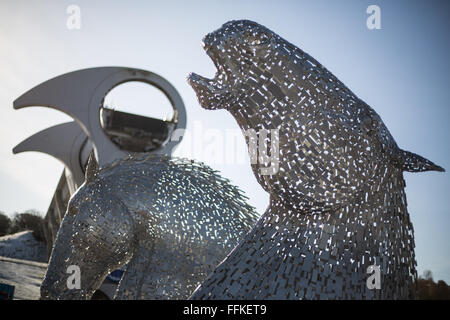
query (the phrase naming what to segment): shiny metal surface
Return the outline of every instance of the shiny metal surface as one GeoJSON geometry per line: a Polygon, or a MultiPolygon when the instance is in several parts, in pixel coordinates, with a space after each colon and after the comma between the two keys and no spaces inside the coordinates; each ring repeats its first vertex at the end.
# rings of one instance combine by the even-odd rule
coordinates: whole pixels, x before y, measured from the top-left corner
{"type": "Polygon", "coordinates": [[[398,299],[415,298],[416,269],[413,228],[407,209],[403,171],[417,172],[430,170],[445,171],[423,157],[400,149],[379,116],[371,107],[361,100],[314,58],[265,27],[248,20],[230,21],[203,39],[203,46],[217,68],[217,75],[211,80],[195,74],[189,74],[188,81],[195,91],[201,105],[207,109],[226,109],[233,115],[242,131],[279,129],[279,172],[271,175],[261,175],[260,164],[252,164],[253,171],[259,183],[271,196],[270,206],[252,230],[244,239],[192,295],[192,299],[398,299]],[[381,289],[369,289],[366,284],[368,267],[373,264],[381,268],[381,289]]]}
{"type": "Polygon", "coordinates": [[[78,187],[84,182],[84,165],[88,159],[81,156],[81,150],[85,148],[92,151],[92,145],[88,138],[79,125],[74,121],[63,123],[43,130],[35,134],[18,144],[13,150],[13,154],[30,151],[42,152],[50,155],[61,161],[70,172],[74,180],[74,184],[78,187]]]}
{"type": "Polygon", "coordinates": [[[93,144],[100,166],[104,165],[115,159],[120,159],[127,156],[127,152],[117,147],[107,136],[102,128],[99,115],[106,94],[115,87],[125,82],[136,81],[146,83],[156,87],[164,93],[172,104],[174,115],[171,121],[173,125],[166,140],[155,153],[170,155],[180,141],[172,138],[172,133],[178,137],[177,129],[186,129],[186,112],[184,104],[177,90],[164,78],[152,72],[144,70],[124,67],[97,67],[70,72],[48,80],[29,90],[14,101],[14,108],[19,109],[27,107],[42,106],[56,109],[69,115],[78,123],[93,144]]]}
{"type": "Polygon", "coordinates": [[[91,159],[86,170],[86,181],[72,197],[58,233],[45,278],[41,288],[41,298],[46,299],[89,299],[110,272],[128,264],[116,294],[116,299],[186,299],[244,235],[256,220],[256,214],[253,208],[247,205],[241,191],[204,164],[184,159],[172,159],[165,156],[145,154],[116,161],[99,169],[97,163],[91,159]],[[66,271],[71,264],[80,267],[81,289],[68,289],[67,282],[70,275],[66,271]]]}
{"type": "MultiPolygon", "coordinates": [[[[30,89],[14,101],[14,108],[19,109],[37,106],[43,106],[59,110],[71,116],[75,121],[57,125],[38,132],[20,143],[13,150],[13,154],[28,151],[36,151],[48,154],[63,162],[65,167],[46,215],[44,229],[49,255],[67,205],[67,201],[84,181],[84,172],[89,155],[93,149],[101,165],[125,157],[130,153],[141,152],[170,155],[182,139],[181,135],[186,125],[186,112],[184,104],[178,92],[167,80],[156,74],[145,70],[122,67],[99,67],[74,71],[50,79],[30,89]],[[109,91],[122,84],[131,81],[143,82],[161,90],[171,103],[174,116],[166,121],[115,111],[104,106],[104,99],[109,91]]],[[[157,104],[152,108],[159,108],[157,104]]]]}

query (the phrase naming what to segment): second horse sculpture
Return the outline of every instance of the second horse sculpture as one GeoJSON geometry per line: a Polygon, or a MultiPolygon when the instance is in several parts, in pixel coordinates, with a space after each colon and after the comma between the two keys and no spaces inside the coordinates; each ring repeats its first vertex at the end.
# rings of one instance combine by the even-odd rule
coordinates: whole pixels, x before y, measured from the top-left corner
{"type": "MultiPolygon", "coordinates": [[[[257,164],[251,165],[258,181],[271,197],[269,207],[251,231],[193,294],[193,299],[402,299],[414,297],[416,277],[413,228],[407,210],[403,171],[417,172],[430,170],[445,171],[438,166],[420,156],[400,149],[377,113],[354,94],[315,59],[268,29],[254,22],[243,20],[226,23],[218,30],[206,36],[203,41],[204,48],[219,70],[214,79],[207,79],[192,73],[187,79],[197,94],[200,104],[207,109],[225,108],[234,116],[242,130],[279,130],[279,155],[271,157],[279,159],[279,171],[263,176],[257,164]],[[378,268],[381,272],[381,289],[367,288],[368,273],[378,268]]],[[[247,143],[255,143],[248,138],[247,143]]]]}
{"type": "Polygon", "coordinates": [[[110,272],[127,264],[115,296],[116,299],[186,299],[245,234],[257,218],[253,208],[245,203],[245,198],[239,189],[204,164],[189,160],[149,154],[143,154],[119,160],[99,169],[92,154],[86,170],[86,181],[71,198],[56,239],[45,278],[41,288],[41,299],[89,299],[110,272]],[[80,284],[77,288],[74,272],[78,266],[80,284]],[[72,279],[75,283],[68,287],[72,279]]]}

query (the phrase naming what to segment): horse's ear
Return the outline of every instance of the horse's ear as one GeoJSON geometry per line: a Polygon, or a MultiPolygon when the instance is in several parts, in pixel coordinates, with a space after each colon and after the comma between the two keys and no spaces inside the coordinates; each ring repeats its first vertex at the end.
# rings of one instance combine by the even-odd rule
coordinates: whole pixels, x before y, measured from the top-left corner
{"type": "Polygon", "coordinates": [[[403,170],[405,171],[412,172],[435,171],[445,172],[445,169],[435,164],[429,160],[425,158],[414,153],[402,150],[403,162],[403,170]]]}
{"type": "Polygon", "coordinates": [[[99,169],[97,160],[96,159],[94,153],[94,151],[92,151],[89,157],[88,162],[86,168],[85,175],[85,179],[86,183],[90,183],[94,181],[96,178],[98,174],[99,169]]]}

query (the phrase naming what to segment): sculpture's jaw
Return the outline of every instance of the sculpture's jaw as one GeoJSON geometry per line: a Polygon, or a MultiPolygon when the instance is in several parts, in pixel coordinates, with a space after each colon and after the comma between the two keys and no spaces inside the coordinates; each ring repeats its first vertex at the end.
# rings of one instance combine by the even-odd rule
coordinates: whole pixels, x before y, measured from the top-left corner
{"type": "Polygon", "coordinates": [[[188,82],[192,87],[196,93],[199,102],[202,107],[206,109],[220,109],[225,108],[231,99],[231,95],[228,90],[228,86],[221,83],[217,81],[217,77],[210,79],[201,76],[194,73],[190,73],[188,77],[188,82]]]}
{"type": "Polygon", "coordinates": [[[201,76],[194,73],[190,73],[187,78],[188,82],[192,87],[196,93],[201,106],[206,109],[219,109],[228,108],[230,105],[232,96],[230,82],[232,75],[231,69],[229,67],[226,62],[226,58],[222,57],[223,46],[224,42],[223,39],[214,36],[214,33],[206,35],[202,41],[202,45],[206,52],[213,62],[217,70],[214,78],[210,79],[201,76]]]}
{"type": "MultiPolygon", "coordinates": [[[[208,34],[202,39],[202,46],[217,68],[217,73],[213,79],[208,79],[192,73],[188,77],[188,82],[196,92],[200,103],[203,108],[210,109],[229,109],[235,106],[237,98],[241,93],[245,94],[248,88],[244,85],[248,81],[250,70],[259,64],[259,57],[255,52],[264,57],[268,52],[272,50],[271,39],[273,33],[266,28],[254,22],[246,20],[239,20],[226,23],[220,28],[215,31],[208,34]]],[[[261,68],[256,68],[255,74],[261,72],[261,68]]]]}

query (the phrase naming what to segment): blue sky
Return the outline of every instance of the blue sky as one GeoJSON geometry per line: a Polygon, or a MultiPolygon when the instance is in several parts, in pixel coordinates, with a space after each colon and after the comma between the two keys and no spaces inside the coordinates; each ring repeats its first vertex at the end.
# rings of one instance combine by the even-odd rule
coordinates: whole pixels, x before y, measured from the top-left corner
{"type": "MultiPolygon", "coordinates": [[[[208,111],[200,108],[192,90],[185,81],[187,74],[192,71],[205,76],[213,76],[215,68],[200,46],[202,37],[228,20],[247,18],[267,26],[320,61],[355,93],[378,112],[401,148],[417,153],[450,170],[449,144],[450,92],[449,88],[450,68],[449,55],[450,3],[445,1],[173,1],[11,1],[0,1],[0,117],[3,121],[0,131],[0,209],[8,214],[31,208],[46,211],[63,166],[58,161],[40,153],[12,154],[11,149],[23,139],[44,128],[70,120],[68,116],[51,109],[35,108],[13,111],[12,101],[32,87],[52,77],[82,68],[113,65],[135,67],[150,70],[163,76],[177,88],[185,102],[188,114],[188,129],[201,125],[204,130],[213,129],[225,130],[238,128],[233,118],[224,111],[208,111]],[[366,26],[366,9],[372,3],[381,8],[381,30],[369,30],[366,26]],[[81,8],[81,30],[70,30],[66,27],[67,7],[73,3],[81,8]]],[[[428,172],[417,174],[406,173],[408,208],[415,228],[417,261],[419,274],[425,269],[431,269],[436,278],[450,282],[450,196],[449,173],[428,172]]],[[[242,188],[250,198],[249,202],[262,213],[268,204],[268,196],[257,183],[247,162],[238,164],[220,164],[204,155],[194,157],[205,161],[242,188]]],[[[138,113],[152,115],[152,110],[139,103],[146,98],[136,94],[126,98],[118,96],[111,100],[114,106],[138,113]]]]}

